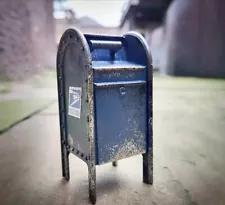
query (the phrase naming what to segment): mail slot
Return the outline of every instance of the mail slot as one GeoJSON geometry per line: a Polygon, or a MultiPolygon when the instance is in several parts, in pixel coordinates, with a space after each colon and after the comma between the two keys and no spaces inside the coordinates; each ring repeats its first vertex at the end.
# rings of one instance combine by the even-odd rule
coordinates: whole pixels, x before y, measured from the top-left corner
{"type": "Polygon", "coordinates": [[[129,32],[120,36],[113,36],[89,34],[82,34],[78,29],[68,29],[63,34],[60,41],[57,54],[57,70],[58,92],[59,112],[61,143],[62,174],[65,179],[69,180],[70,176],[69,169],[69,154],[73,154],[85,162],[88,167],[89,189],[89,197],[92,203],[96,203],[96,165],[103,165],[107,163],[111,163],[116,167],[119,160],[139,155],[143,155],[143,181],[148,184],[153,184],[153,151],[152,128],[152,61],[150,52],[143,37],[135,32],[129,32]]]}

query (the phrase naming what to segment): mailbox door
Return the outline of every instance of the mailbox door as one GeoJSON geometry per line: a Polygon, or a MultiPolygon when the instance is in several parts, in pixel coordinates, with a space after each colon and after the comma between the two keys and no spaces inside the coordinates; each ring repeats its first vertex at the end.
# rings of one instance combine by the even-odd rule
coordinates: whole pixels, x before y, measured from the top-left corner
{"type": "Polygon", "coordinates": [[[146,152],[146,133],[147,129],[146,120],[146,85],[145,81],[124,81],[126,82],[97,83],[95,84],[96,120],[96,160],[97,164],[101,164],[114,161],[125,158],[144,153],[146,152]]]}

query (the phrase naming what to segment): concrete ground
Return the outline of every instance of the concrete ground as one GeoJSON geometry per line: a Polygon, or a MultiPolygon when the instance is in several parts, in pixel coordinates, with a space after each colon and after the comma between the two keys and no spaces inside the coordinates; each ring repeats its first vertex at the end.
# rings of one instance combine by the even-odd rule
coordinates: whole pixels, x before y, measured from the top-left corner
{"type": "MultiPolygon", "coordinates": [[[[119,165],[115,168],[108,164],[97,167],[97,204],[102,205],[217,205],[225,205],[225,140],[224,136],[225,130],[225,116],[224,112],[225,106],[224,83],[206,85],[200,82],[179,82],[173,83],[159,80],[154,86],[154,185],[146,185],[142,183],[142,157],[138,156],[119,161],[119,165]],[[209,91],[208,87],[214,90],[209,91]]],[[[70,156],[70,162],[71,178],[69,182],[65,182],[61,176],[60,148],[57,103],[48,109],[16,126],[9,131],[0,136],[0,205],[34,205],[38,204],[51,205],[83,205],[90,204],[88,198],[88,184],[86,164],[74,156],[70,156]]]]}
{"type": "Polygon", "coordinates": [[[57,84],[56,77],[56,72],[48,70],[50,71],[45,71],[34,76],[28,79],[19,81],[0,81],[0,134],[4,132],[20,122],[24,119],[35,114],[50,104],[57,101],[57,92],[56,88],[57,84]]]}

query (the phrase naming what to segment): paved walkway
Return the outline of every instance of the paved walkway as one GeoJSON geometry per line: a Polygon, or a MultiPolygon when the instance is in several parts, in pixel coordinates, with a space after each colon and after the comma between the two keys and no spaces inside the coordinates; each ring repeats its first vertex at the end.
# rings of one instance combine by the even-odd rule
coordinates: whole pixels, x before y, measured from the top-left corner
{"type": "MultiPolygon", "coordinates": [[[[224,136],[225,130],[224,98],[225,82],[206,81],[171,79],[167,81],[159,79],[154,81],[154,117],[153,121],[154,131],[154,184],[150,186],[142,183],[142,158],[139,156],[119,161],[119,166],[115,168],[108,164],[97,167],[97,204],[102,205],[225,205],[225,140],[224,136]]],[[[87,168],[85,164],[74,156],[70,156],[71,174],[71,181],[65,182],[61,176],[60,143],[57,103],[48,109],[21,123],[0,136],[0,205],[85,205],[90,204],[88,198],[88,189],[87,168]]],[[[40,95],[49,95],[45,88],[40,95]]]]}
{"type": "MultiPolygon", "coordinates": [[[[203,150],[200,154],[196,148],[198,145],[198,141],[188,142],[184,143],[183,139],[170,135],[170,131],[165,130],[168,135],[162,132],[163,126],[156,118],[155,122],[154,147],[154,185],[150,186],[142,183],[142,160],[141,156],[133,157],[125,160],[119,161],[119,166],[115,168],[108,164],[97,167],[97,204],[102,205],[213,205],[220,205],[225,204],[225,179],[224,170],[221,166],[224,159],[224,151],[217,154],[217,158],[212,162],[208,159],[208,155],[212,153],[217,153],[217,149],[203,150]]],[[[57,103],[47,110],[20,124],[1,136],[0,139],[0,205],[35,205],[39,204],[50,205],[84,205],[89,204],[88,195],[87,166],[81,161],[74,156],[70,156],[71,173],[71,179],[68,183],[62,179],[61,174],[59,131],[58,122],[57,103]]],[[[224,141],[221,137],[221,141],[224,147],[224,141]]]]}
{"type": "Polygon", "coordinates": [[[52,77],[46,79],[44,76],[41,80],[37,81],[31,82],[33,80],[18,83],[12,82],[7,84],[1,83],[2,86],[8,88],[10,92],[0,92],[0,134],[8,130],[13,126],[35,114],[39,112],[43,109],[53,104],[53,102],[57,102],[57,98],[56,79],[52,77]]]}
{"type": "Polygon", "coordinates": [[[0,100],[17,100],[36,99],[55,99],[57,98],[57,94],[56,85],[55,86],[47,87],[35,87],[31,85],[27,84],[17,84],[13,83],[11,88],[11,92],[4,94],[0,94],[0,100]]]}

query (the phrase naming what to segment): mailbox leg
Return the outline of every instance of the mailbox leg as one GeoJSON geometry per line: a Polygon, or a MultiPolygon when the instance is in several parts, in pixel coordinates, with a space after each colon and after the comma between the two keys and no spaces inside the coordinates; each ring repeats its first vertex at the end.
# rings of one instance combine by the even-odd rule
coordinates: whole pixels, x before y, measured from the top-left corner
{"type": "Polygon", "coordinates": [[[147,184],[153,184],[153,151],[154,150],[150,149],[144,154],[143,155],[143,182],[147,184]]]}
{"type": "Polygon", "coordinates": [[[66,148],[66,145],[62,144],[61,145],[61,153],[62,169],[62,176],[67,180],[71,179],[70,178],[69,163],[69,154],[66,148]]]}
{"type": "Polygon", "coordinates": [[[94,204],[96,203],[96,166],[94,164],[90,163],[88,167],[88,171],[89,185],[89,197],[90,201],[94,204]]]}
{"type": "Polygon", "coordinates": [[[113,161],[112,164],[114,167],[118,166],[118,161],[113,161]]]}

